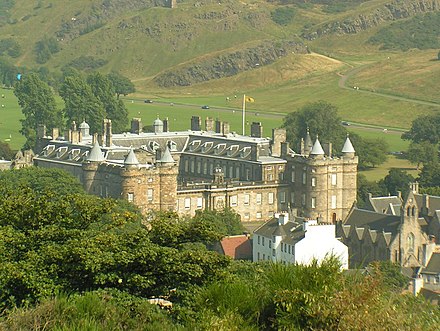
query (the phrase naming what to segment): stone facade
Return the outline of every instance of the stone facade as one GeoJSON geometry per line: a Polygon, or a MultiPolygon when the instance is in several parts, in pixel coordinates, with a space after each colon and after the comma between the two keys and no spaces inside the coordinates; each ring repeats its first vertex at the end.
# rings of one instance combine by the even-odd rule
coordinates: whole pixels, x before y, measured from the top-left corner
{"type": "Polygon", "coordinates": [[[217,209],[229,207],[238,212],[244,221],[269,220],[276,211],[286,211],[292,214],[332,222],[343,219],[349,212],[356,198],[357,157],[348,137],[340,157],[332,156],[331,145],[325,153],[317,138],[312,147],[309,134],[300,153],[294,152],[286,141],[285,129],[274,129],[272,139],[261,137],[261,124],[254,123],[253,137],[239,135],[229,131],[229,125],[208,118],[205,122],[205,130],[201,130],[201,119],[194,116],[191,120],[192,131],[170,132],[162,120],[156,119],[153,124],[154,132],[142,132],[139,118],[132,121],[132,132],[117,134],[111,133],[111,121],[105,120],[102,133],[90,135],[87,123],[81,123],[78,128],[74,125],[61,138],[56,129],[49,137],[42,127],[37,142],[38,149],[34,161],[36,166],[62,168],[76,176],[83,184],[87,192],[104,197],[124,198],[138,206],[146,213],[150,211],[173,210],[182,215],[193,215],[197,209],[217,209]]]}

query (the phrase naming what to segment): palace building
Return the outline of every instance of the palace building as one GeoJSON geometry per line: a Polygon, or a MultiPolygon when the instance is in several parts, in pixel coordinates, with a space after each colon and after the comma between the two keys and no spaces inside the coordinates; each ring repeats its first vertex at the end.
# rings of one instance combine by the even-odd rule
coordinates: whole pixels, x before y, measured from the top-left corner
{"type": "Polygon", "coordinates": [[[348,214],[356,198],[356,186],[358,158],[348,136],[340,153],[333,153],[331,144],[322,145],[317,137],[313,143],[309,133],[304,139],[297,153],[291,149],[286,141],[286,130],[273,128],[271,138],[263,138],[261,122],[252,123],[250,137],[231,132],[228,123],[206,118],[203,130],[200,117],[192,116],[190,131],[170,131],[168,120],[155,119],[151,132],[143,132],[141,119],[132,119],[130,132],[113,134],[110,120],[104,120],[102,132],[91,135],[88,124],[84,122],[77,126],[75,122],[62,136],[57,128],[49,134],[42,125],[38,130],[36,153],[33,159],[35,166],[62,168],[77,177],[83,184],[86,191],[99,196],[125,199],[140,207],[143,212],[172,210],[179,214],[193,216],[198,209],[222,209],[228,206],[239,213],[244,222],[270,219],[278,210],[302,217],[327,220],[331,223],[344,219],[348,214]]]}

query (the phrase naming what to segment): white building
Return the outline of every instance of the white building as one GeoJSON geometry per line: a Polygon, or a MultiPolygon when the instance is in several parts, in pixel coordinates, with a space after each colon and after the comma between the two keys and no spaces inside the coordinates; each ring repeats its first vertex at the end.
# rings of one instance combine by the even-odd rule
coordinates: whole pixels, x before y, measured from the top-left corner
{"type": "Polygon", "coordinates": [[[265,223],[254,231],[253,242],[253,261],[269,260],[274,262],[308,264],[315,258],[319,263],[327,256],[333,255],[339,258],[342,269],[348,269],[348,247],[336,238],[335,225],[326,223],[319,223],[315,220],[307,220],[300,218],[295,218],[295,220],[289,220],[289,213],[276,213],[274,218],[265,223]]]}

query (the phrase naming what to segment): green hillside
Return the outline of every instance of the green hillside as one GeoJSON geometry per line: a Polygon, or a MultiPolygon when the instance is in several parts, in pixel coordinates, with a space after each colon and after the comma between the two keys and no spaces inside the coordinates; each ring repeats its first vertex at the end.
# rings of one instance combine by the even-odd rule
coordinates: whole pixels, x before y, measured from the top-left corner
{"type": "Polygon", "coordinates": [[[154,97],[178,99],[185,103],[197,103],[199,99],[213,106],[223,106],[225,97],[245,93],[254,97],[256,102],[250,106],[256,111],[286,113],[314,100],[323,99],[336,105],[344,119],[386,126],[407,127],[417,115],[438,111],[440,104],[438,89],[440,81],[440,63],[437,59],[440,38],[432,28],[438,21],[440,4],[439,0],[418,1],[412,0],[397,1],[387,0],[357,1],[340,0],[220,1],[195,0],[179,1],[174,8],[169,8],[168,1],[136,0],[78,0],[74,1],[26,0],[8,0],[0,4],[0,57],[24,71],[37,70],[59,75],[66,65],[86,70],[117,71],[127,76],[135,83],[137,90],[135,97],[154,97]],[[410,35],[415,26],[418,31],[410,35]],[[401,41],[404,36],[404,48],[401,41]]]}

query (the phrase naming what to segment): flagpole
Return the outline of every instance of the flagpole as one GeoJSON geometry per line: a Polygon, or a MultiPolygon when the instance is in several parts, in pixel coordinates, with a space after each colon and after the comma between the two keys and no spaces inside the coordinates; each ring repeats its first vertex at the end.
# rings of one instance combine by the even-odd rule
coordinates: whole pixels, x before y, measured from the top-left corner
{"type": "Polygon", "coordinates": [[[244,137],[245,133],[245,112],[246,98],[244,93],[243,95],[242,112],[242,134],[244,137]]]}

